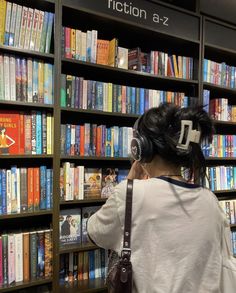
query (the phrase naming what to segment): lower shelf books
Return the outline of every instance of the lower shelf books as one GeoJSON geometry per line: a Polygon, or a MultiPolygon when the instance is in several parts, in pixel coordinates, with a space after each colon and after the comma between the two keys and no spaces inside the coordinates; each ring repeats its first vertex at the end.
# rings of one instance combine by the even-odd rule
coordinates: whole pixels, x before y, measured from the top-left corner
{"type": "Polygon", "coordinates": [[[89,207],[83,207],[82,209],[78,208],[62,210],[60,212],[59,229],[60,227],[60,245],[63,246],[74,244],[86,244],[90,242],[90,241],[87,234],[87,222],[88,218],[100,208],[100,206],[91,206],[89,207]]]}
{"type": "Polygon", "coordinates": [[[73,163],[68,162],[64,162],[60,170],[60,196],[61,200],[69,201],[70,200],[78,200],[98,198],[108,198],[114,191],[116,185],[127,177],[129,170],[125,169],[111,168],[86,168],[83,166],[77,166],[73,163]]]}
{"type": "Polygon", "coordinates": [[[52,277],[52,230],[41,230],[39,231],[35,231],[20,233],[16,233],[2,234],[0,237],[0,256],[2,256],[2,262],[0,262],[0,286],[3,286],[11,284],[15,282],[26,282],[31,281],[35,279],[42,278],[48,278],[52,277]]]}
{"type": "Polygon", "coordinates": [[[60,257],[60,274],[59,278],[61,283],[78,281],[92,279],[101,278],[105,279],[107,272],[107,252],[103,249],[97,249],[93,250],[81,252],[77,252],[66,254],[62,254],[60,257]]]}

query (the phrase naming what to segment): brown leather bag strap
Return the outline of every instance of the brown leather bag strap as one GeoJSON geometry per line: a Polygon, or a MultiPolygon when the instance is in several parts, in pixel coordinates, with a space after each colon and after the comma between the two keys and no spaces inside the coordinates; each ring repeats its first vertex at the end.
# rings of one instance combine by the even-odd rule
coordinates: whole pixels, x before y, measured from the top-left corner
{"type": "Polygon", "coordinates": [[[123,246],[122,254],[124,254],[130,256],[131,254],[131,231],[132,213],[132,206],[133,188],[133,180],[129,179],[127,181],[126,204],[125,215],[124,231],[123,246]]]}

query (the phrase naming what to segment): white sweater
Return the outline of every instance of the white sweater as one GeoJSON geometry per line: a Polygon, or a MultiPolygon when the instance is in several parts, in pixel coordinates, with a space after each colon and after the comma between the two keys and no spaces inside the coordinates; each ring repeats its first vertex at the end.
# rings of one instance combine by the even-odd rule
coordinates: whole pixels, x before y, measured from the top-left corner
{"type": "MultiPolygon", "coordinates": [[[[219,288],[222,258],[221,252],[222,230],[223,226],[227,220],[219,205],[216,196],[209,190],[204,188],[165,177],[159,177],[146,180],[134,180],[132,215],[131,248],[132,252],[131,259],[133,267],[134,285],[133,292],[142,293],[220,293],[219,288]]],[[[116,188],[115,193],[111,195],[102,208],[89,219],[87,227],[89,235],[96,244],[107,249],[112,249],[120,253],[123,243],[124,217],[127,181],[122,181],[116,188]]]]}

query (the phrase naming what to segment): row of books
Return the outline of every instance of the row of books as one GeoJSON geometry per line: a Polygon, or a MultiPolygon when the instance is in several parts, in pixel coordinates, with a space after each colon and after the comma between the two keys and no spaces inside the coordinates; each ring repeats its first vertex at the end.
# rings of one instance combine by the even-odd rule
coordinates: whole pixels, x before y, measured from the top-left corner
{"type": "Polygon", "coordinates": [[[63,248],[63,246],[67,246],[73,244],[86,244],[91,243],[87,233],[87,221],[89,217],[93,214],[99,209],[100,209],[100,206],[90,206],[88,207],[82,207],[82,209],[78,208],[60,210],[59,225],[60,240],[60,244],[63,248]]]}
{"type": "Polygon", "coordinates": [[[33,9],[3,0],[1,0],[0,3],[1,20],[0,23],[0,44],[7,45],[23,49],[27,49],[42,52],[50,53],[52,33],[53,27],[54,18],[54,14],[49,12],[45,12],[37,9],[33,9]]]}
{"type": "Polygon", "coordinates": [[[202,142],[202,148],[203,154],[207,157],[222,157],[220,158],[227,157],[235,157],[236,155],[236,135],[221,135],[217,134],[212,136],[212,140],[211,144],[207,139],[202,142]]]}
{"type": "Polygon", "coordinates": [[[64,162],[60,170],[60,199],[65,201],[78,200],[88,199],[93,198],[108,198],[114,191],[116,185],[127,177],[129,171],[128,169],[108,168],[86,168],[83,166],[77,166],[73,163],[68,162],[64,162]]]}
{"type": "Polygon", "coordinates": [[[236,232],[234,231],[232,232],[231,233],[231,237],[232,243],[233,253],[236,258],[236,232]]]}
{"type": "Polygon", "coordinates": [[[227,98],[218,98],[210,99],[210,91],[205,89],[203,92],[203,101],[204,109],[210,114],[211,118],[215,120],[236,122],[236,105],[230,105],[227,98]]]}
{"type": "Polygon", "coordinates": [[[52,277],[52,230],[44,230],[28,232],[18,233],[5,233],[0,236],[0,255],[2,259],[0,263],[0,286],[12,284],[15,282],[25,282],[39,278],[52,277]]]}
{"type": "Polygon", "coordinates": [[[35,102],[35,103],[52,104],[53,102],[53,65],[49,63],[44,62],[29,58],[21,58],[6,54],[2,55],[0,53],[0,100],[10,101],[35,102]]]}
{"type": "Polygon", "coordinates": [[[38,211],[40,210],[51,209],[53,204],[52,199],[53,189],[52,191],[53,179],[53,170],[49,169],[45,166],[24,168],[18,168],[15,166],[13,166],[9,169],[0,169],[0,215],[16,213],[20,213],[38,211]]]}
{"type": "Polygon", "coordinates": [[[212,191],[227,190],[232,190],[236,189],[236,167],[234,166],[215,166],[213,167],[207,167],[206,170],[207,177],[205,183],[206,187],[212,190],[212,191]]]}
{"type": "Polygon", "coordinates": [[[86,123],[83,125],[61,124],[61,154],[66,155],[94,156],[111,157],[127,157],[130,153],[130,143],[133,136],[133,131],[131,127],[121,127],[115,126],[107,128],[105,125],[100,125],[94,124],[86,123]]]}
{"type": "Polygon", "coordinates": [[[9,111],[0,111],[0,155],[17,154],[52,154],[53,148],[53,117],[51,112],[44,112],[32,110],[24,113],[23,112],[9,111]]]}
{"type": "Polygon", "coordinates": [[[61,79],[61,107],[69,107],[79,109],[89,109],[102,111],[123,113],[130,114],[142,114],[151,107],[158,107],[160,103],[168,102],[173,103],[182,107],[186,107],[191,105],[198,100],[197,99],[187,97],[184,93],[141,88],[127,86],[91,80],[86,80],[82,77],[78,77],[69,75],[62,74],[61,79]]]}
{"type": "Polygon", "coordinates": [[[59,280],[61,284],[68,282],[70,283],[78,281],[86,280],[90,280],[98,278],[105,278],[107,274],[107,251],[103,249],[97,249],[81,252],[77,252],[66,254],[60,255],[60,265],[59,280]]]}
{"type": "Polygon", "coordinates": [[[188,79],[193,79],[193,58],[184,56],[170,55],[168,53],[157,51],[152,51],[149,53],[141,52],[141,48],[138,47],[134,48],[124,48],[118,46],[118,39],[114,38],[111,40],[98,39],[98,30],[88,30],[84,32],[78,29],[63,27],[62,46],[62,50],[66,58],[72,58],[84,61],[126,69],[150,73],[156,75],[167,76],[188,79]]]}
{"type": "Polygon", "coordinates": [[[212,83],[218,85],[231,88],[235,88],[236,86],[236,70],[235,66],[231,66],[226,64],[225,62],[219,63],[216,62],[211,60],[205,59],[204,58],[203,76],[203,80],[206,82],[212,83]]]}
{"type": "Polygon", "coordinates": [[[230,224],[236,224],[236,200],[232,200],[226,199],[228,200],[220,200],[219,203],[225,213],[228,220],[229,220],[230,224]]]}

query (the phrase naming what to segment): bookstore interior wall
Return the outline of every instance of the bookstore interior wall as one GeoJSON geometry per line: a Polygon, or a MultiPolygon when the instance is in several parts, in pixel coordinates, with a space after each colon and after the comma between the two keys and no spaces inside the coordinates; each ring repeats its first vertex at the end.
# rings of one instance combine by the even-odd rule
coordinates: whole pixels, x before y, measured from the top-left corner
{"type": "Polygon", "coordinates": [[[212,143],[203,142],[202,148],[207,161],[207,172],[209,179],[204,183],[215,192],[231,224],[233,248],[236,255],[236,167],[235,163],[236,151],[236,48],[235,44],[236,32],[235,26],[200,13],[195,7],[196,1],[181,1],[181,8],[155,1],[133,0],[132,2],[109,0],[94,1],[90,0],[40,0],[36,1],[22,0],[0,1],[0,223],[0,292],[106,292],[105,279],[107,268],[107,252],[88,241],[86,230],[87,218],[103,204],[118,182],[126,178],[130,166],[129,143],[132,136],[132,127],[136,119],[149,108],[158,106],[161,102],[172,102],[182,107],[202,104],[214,120],[216,129],[212,143]]]}

